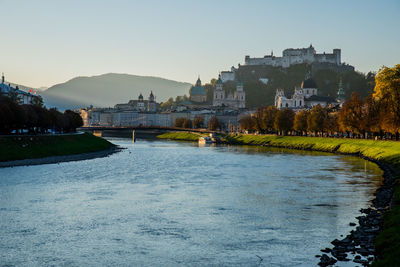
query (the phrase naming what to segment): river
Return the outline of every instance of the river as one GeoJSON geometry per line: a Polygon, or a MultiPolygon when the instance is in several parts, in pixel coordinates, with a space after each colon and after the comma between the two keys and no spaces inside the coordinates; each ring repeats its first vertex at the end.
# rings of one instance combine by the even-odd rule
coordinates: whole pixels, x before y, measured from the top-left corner
{"type": "Polygon", "coordinates": [[[0,265],[35,266],[208,266],[238,265],[255,266],[315,266],[319,260],[314,257],[334,239],[347,234],[352,228],[348,222],[356,222],[355,217],[360,215],[359,209],[367,207],[381,181],[382,172],[375,164],[355,157],[322,153],[266,148],[230,146],[200,147],[196,144],[183,142],[153,141],[140,140],[134,144],[129,139],[112,139],[111,141],[125,148],[122,152],[103,158],[65,163],[0,169],[0,265]]]}

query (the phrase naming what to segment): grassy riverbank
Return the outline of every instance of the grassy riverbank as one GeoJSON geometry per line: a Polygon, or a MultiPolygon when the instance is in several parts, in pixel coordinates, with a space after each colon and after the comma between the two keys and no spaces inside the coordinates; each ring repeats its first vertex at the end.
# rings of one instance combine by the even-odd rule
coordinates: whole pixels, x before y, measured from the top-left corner
{"type": "Polygon", "coordinates": [[[202,135],[198,134],[191,133],[187,132],[172,132],[170,133],[165,133],[157,136],[157,138],[164,139],[178,140],[185,141],[195,141],[197,142],[202,135]]]}
{"type": "Polygon", "coordinates": [[[87,133],[82,134],[45,136],[6,136],[0,137],[0,161],[7,161],[27,159],[41,158],[55,156],[61,156],[93,152],[104,150],[111,148],[114,145],[104,139],[92,135],[87,133]]]}
{"type": "Polygon", "coordinates": [[[400,142],[388,141],[379,141],[356,139],[326,138],[310,137],[283,136],[265,135],[261,136],[253,135],[239,135],[237,136],[227,136],[225,137],[228,142],[232,144],[249,145],[256,145],[280,147],[284,147],[296,149],[321,151],[326,152],[334,152],[346,154],[353,154],[370,158],[388,163],[396,167],[400,167],[400,142]]]}
{"type": "MultiPolygon", "coordinates": [[[[400,142],[386,141],[380,141],[356,139],[323,138],[311,137],[282,136],[266,135],[240,135],[236,136],[226,135],[221,139],[230,144],[241,145],[253,145],[279,147],[306,150],[311,150],[336,153],[351,154],[376,160],[386,163],[400,170],[400,142]]],[[[400,266],[400,258],[397,256],[400,255],[400,186],[396,187],[393,208],[384,215],[384,229],[378,236],[376,240],[376,249],[380,257],[379,261],[373,263],[373,266],[400,266]]],[[[199,136],[194,134],[182,132],[163,134],[157,137],[178,140],[198,141],[199,136]]],[[[396,184],[400,184],[400,177],[396,177],[396,184]]]]}

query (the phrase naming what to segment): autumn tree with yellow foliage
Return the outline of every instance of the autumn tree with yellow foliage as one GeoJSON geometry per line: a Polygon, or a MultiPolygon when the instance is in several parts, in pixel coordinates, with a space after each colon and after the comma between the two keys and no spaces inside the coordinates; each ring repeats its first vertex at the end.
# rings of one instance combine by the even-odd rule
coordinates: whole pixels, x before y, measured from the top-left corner
{"type": "Polygon", "coordinates": [[[375,78],[374,98],[378,100],[381,104],[381,126],[383,130],[391,133],[396,135],[396,139],[399,140],[400,126],[400,64],[398,64],[392,68],[385,67],[385,66],[380,69],[375,78]]]}

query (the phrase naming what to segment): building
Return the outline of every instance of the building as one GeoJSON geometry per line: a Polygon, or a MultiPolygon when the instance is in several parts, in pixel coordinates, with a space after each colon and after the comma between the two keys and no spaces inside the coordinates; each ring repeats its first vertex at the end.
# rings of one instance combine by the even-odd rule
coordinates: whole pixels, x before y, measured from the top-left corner
{"type": "Polygon", "coordinates": [[[231,69],[231,71],[221,71],[221,79],[223,83],[227,82],[228,81],[234,81],[235,79],[235,74],[236,70],[234,66],[232,66],[231,69]]]}
{"type": "Polygon", "coordinates": [[[113,107],[116,109],[125,110],[134,110],[140,112],[156,112],[160,107],[159,103],[156,102],[154,94],[151,92],[149,95],[148,100],[144,100],[143,95],[140,93],[137,100],[131,100],[127,103],[117,104],[113,107]]]}
{"type": "Polygon", "coordinates": [[[191,88],[189,92],[190,94],[190,101],[193,102],[199,103],[203,103],[207,101],[207,93],[206,89],[202,86],[200,78],[200,76],[196,82],[195,86],[191,88]]]}
{"type": "Polygon", "coordinates": [[[189,119],[193,121],[196,116],[202,117],[204,121],[204,127],[206,127],[210,119],[215,116],[223,126],[222,128],[226,130],[238,129],[240,119],[244,114],[248,114],[248,111],[220,110],[207,109],[199,110],[189,110],[177,112],[158,112],[154,113],[150,112],[140,112],[136,110],[125,110],[110,108],[87,108],[85,109],[81,109],[80,112],[85,127],[90,126],[118,127],[141,126],[173,127],[176,119],[181,118],[189,119]]]}
{"type": "Polygon", "coordinates": [[[36,91],[30,90],[31,91],[29,92],[21,91],[17,85],[14,89],[10,84],[6,85],[5,80],[4,74],[2,74],[2,78],[0,86],[0,95],[5,95],[11,97],[15,97],[17,100],[19,104],[31,104],[33,103],[35,98],[38,98],[37,94],[36,96],[36,91]],[[30,92],[33,92],[33,94],[31,93],[30,92]]]}
{"type": "Polygon", "coordinates": [[[317,54],[315,48],[311,45],[307,48],[290,48],[283,51],[282,57],[275,57],[271,51],[271,55],[266,55],[260,58],[252,58],[249,56],[245,56],[245,65],[266,65],[276,67],[281,67],[286,68],[292,66],[290,65],[308,63],[308,64],[317,63],[330,63],[336,65],[341,65],[341,49],[333,49],[333,53],[327,53],[317,54]]]}
{"type": "Polygon", "coordinates": [[[340,79],[339,86],[337,94],[337,100],[340,105],[341,106],[342,106],[345,100],[345,93],[343,89],[343,86],[342,79],[340,79]]]}
{"type": "Polygon", "coordinates": [[[302,82],[300,87],[296,87],[293,95],[289,98],[287,98],[284,92],[284,89],[277,89],[275,99],[275,105],[278,109],[287,108],[296,109],[300,109],[311,108],[317,105],[326,106],[332,104],[337,103],[336,100],[331,97],[317,96],[318,92],[317,85],[311,77],[311,73],[308,73],[304,81],[302,82]]]}
{"type": "MultiPolygon", "coordinates": [[[[345,64],[341,62],[341,49],[333,49],[332,53],[317,53],[314,47],[311,45],[306,48],[290,48],[283,50],[282,57],[274,56],[272,51],[270,55],[266,55],[263,57],[257,57],[251,58],[249,55],[245,56],[244,65],[239,64],[237,69],[232,66],[230,71],[221,71],[221,79],[223,83],[237,80],[237,73],[241,67],[252,66],[266,66],[287,68],[296,64],[313,64],[313,70],[322,69],[332,69],[336,71],[354,71],[354,67],[345,64]]],[[[260,80],[264,83],[268,83],[268,80],[260,80]]],[[[268,79],[267,77],[263,77],[263,79],[268,79]]]]}
{"type": "Polygon", "coordinates": [[[221,75],[219,75],[219,78],[216,83],[216,87],[214,91],[213,102],[213,106],[216,107],[229,107],[237,109],[241,109],[245,108],[245,93],[243,88],[243,84],[241,82],[237,82],[236,89],[237,90],[233,93],[235,94],[229,93],[226,97],[225,91],[223,87],[223,82],[221,78],[221,75]]]}

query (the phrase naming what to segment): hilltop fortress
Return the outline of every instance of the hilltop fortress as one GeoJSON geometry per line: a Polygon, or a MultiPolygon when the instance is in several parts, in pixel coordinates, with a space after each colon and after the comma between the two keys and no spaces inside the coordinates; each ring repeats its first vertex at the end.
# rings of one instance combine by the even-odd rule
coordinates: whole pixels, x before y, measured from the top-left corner
{"type": "Polygon", "coordinates": [[[290,48],[283,50],[283,57],[275,57],[271,51],[271,55],[266,55],[261,58],[251,58],[249,55],[245,56],[245,65],[268,65],[270,66],[287,68],[295,64],[309,63],[310,64],[315,62],[320,63],[329,63],[337,65],[341,64],[341,49],[333,49],[333,54],[326,53],[318,54],[312,45],[307,48],[295,48],[297,49],[290,48]]]}
{"type": "Polygon", "coordinates": [[[236,77],[236,73],[240,67],[265,66],[287,68],[293,65],[298,64],[308,64],[313,65],[317,69],[317,65],[328,67],[336,69],[350,70],[354,68],[341,62],[341,49],[333,49],[332,53],[317,53],[314,47],[311,45],[306,48],[290,48],[283,50],[282,57],[278,57],[273,55],[272,51],[270,55],[266,55],[263,57],[253,57],[253,58],[248,55],[245,56],[244,64],[239,66],[238,68],[232,67],[230,71],[221,71],[221,78],[223,82],[234,81],[236,77]]]}

